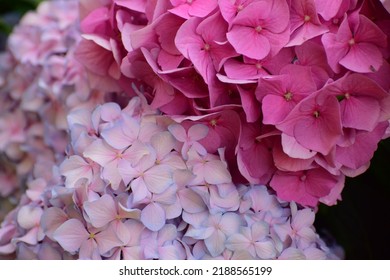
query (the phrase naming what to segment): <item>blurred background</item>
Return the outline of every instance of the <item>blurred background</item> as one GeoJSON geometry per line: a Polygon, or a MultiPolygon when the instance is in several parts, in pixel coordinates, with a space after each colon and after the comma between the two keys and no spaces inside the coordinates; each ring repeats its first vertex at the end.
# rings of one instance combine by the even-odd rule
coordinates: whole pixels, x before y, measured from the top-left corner
{"type": "MultiPolygon", "coordinates": [[[[369,170],[365,173],[355,178],[348,178],[342,194],[342,200],[336,206],[330,207],[321,205],[317,214],[315,224],[317,230],[329,244],[338,244],[344,248],[346,259],[390,259],[390,138],[380,143],[369,170]]],[[[7,36],[12,30],[12,28],[26,11],[34,9],[41,0],[0,0],[0,50],[4,50],[7,36]]],[[[390,0],[388,4],[390,7],[390,0]]]]}

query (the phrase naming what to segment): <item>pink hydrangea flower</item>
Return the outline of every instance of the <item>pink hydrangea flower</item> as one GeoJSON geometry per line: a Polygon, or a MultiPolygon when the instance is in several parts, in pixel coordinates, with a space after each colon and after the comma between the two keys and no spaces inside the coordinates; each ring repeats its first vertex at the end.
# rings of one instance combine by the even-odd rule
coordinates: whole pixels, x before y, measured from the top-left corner
{"type": "Polygon", "coordinates": [[[255,1],[242,9],[232,21],[229,32],[226,35],[228,40],[239,54],[242,54],[253,59],[262,59],[269,55],[274,56],[286,45],[289,39],[289,11],[287,2],[283,1],[255,1]],[[246,40],[242,40],[243,37],[248,39],[246,40]]]}

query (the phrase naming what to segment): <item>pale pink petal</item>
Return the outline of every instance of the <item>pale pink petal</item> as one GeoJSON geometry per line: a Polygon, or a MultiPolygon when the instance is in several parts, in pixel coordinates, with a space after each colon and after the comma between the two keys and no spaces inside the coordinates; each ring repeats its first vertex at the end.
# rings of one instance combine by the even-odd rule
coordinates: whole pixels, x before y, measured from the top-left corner
{"type": "Polygon", "coordinates": [[[221,254],[225,248],[226,237],[224,233],[220,230],[215,230],[213,234],[211,236],[204,240],[206,246],[212,257],[215,257],[221,254]]]}
{"type": "Polygon", "coordinates": [[[130,185],[132,192],[134,196],[133,199],[133,203],[137,203],[145,199],[146,198],[150,198],[151,196],[151,194],[146,185],[144,181],[141,177],[139,177],[132,181],[130,185]]]}
{"type": "Polygon", "coordinates": [[[146,227],[152,231],[159,231],[164,226],[166,221],[165,212],[161,206],[159,204],[155,203],[150,203],[142,210],[141,215],[141,221],[146,227]]]}
{"type": "Polygon", "coordinates": [[[112,147],[119,150],[125,149],[126,147],[130,146],[137,136],[133,137],[135,138],[130,138],[125,135],[123,131],[122,125],[119,123],[115,123],[114,125],[109,127],[105,127],[101,132],[100,134],[103,139],[112,147]]]}
{"type": "Polygon", "coordinates": [[[163,192],[164,191],[170,186],[173,184],[172,173],[171,169],[169,166],[163,165],[156,165],[150,169],[145,173],[143,177],[146,185],[150,192],[158,194],[163,192]]]}
{"type": "Polygon", "coordinates": [[[123,246],[124,244],[117,236],[117,235],[113,227],[114,226],[109,226],[104,230],[95,235],[95,239],[97,243],[99,250],[100,255],[102,255],[106,253],[115,247],[123,246]]]}
{"type": "Polygon", "coordinates": [[[274,259],[277,253],[274,242],[270,240],[267,241],[256,242],[255,245],[255,249],[257,254],[260,258],[261,259],[274,259]]]}
{"type": "Polygon", "coordinates": [[[89,235],[84,226],[79,220],[75,219],[70,219],[64,223],[54,232],[53,237],[65,250],[72,253],[78,251],[82,243],[86,241],[89,235]]]}
{"type": "Polygon", "coordinates": [[[151,143],[157,154],[159,158],[160,159],[161,159],[170,153],[174,148],[176,144],[176,142],[172,135],[167,131],[153,135],[151,139],[151,143]]]}
{"type": "Polygon", "coordinates": [[[232,179],[231,175],[227,169],[226,164],[219,160],[211,160],[213,161],[209,161],[204,164],[205,171],[204,175],[205,181],[209,183],[210,184],[217,184],[230,183],[232,179]],[[208,171],[212,170],[212,172],[208,171]]]}
{"type": "Polygon", "coordinates": [[[185,142],[187,138],[187,134],[184,128],[179,124],[173,124],[168,127],[169,132],[179,141],[181,142],[185,142]]]}
{"type": "Polygon", "coordinates": [[[43,209],[39,207],[29,206],[31,205],[26,205],[22,207],[21,207],[17,215],[17,221],[20,227],[24,228],[25,229],[30,229],[38,225],[39,225],[40,221],[43,211],[43,209]]]}
{"type": "Polygon", "coordinates": [[[84,204],[84,209],[89,218],[91,223],[94,227],[99,228],[104,226],[116,218],[117,212],[115,202],[111,196],[105,193],[103,196],[96,200],[91,202],[87,201],[84,204]]]}
{"type": "Polygon", "coordinates": [[[65,186],[70,188],[75,187],[75,183],[80,179],[84,178],[87,179],[87,183],[92,181],[93,170],[91,165],[85,161],[85,159],[77,155],[73,155],[61,162],[60,169],[61,175],[65,176],[65,186]]]}
{"type": "Polygon", "coordinates": [[[243,235],[239,233],[235,233],[228,238],[226,242],[226,248],[233,251],[246,250],[248,250],[248,247],[250,247],[251,240],[249,240],[243,235]]]}
{"type": "Polygon", "coordinates": [[[80,250],[79,253],[79,259],[84,260],[101,260],[101,255],[100,255],[98,246],[95,240],[96,239],[90,238],[81,244],[80,250]]]}
{"type": "Polygon", "coordinates": [[[234,213],[228,212],[224,214],[223,215],[219,223],[219,227],[222,232],[228,236],[238,232],[240,227],[242,223],[240,216],[234,213]]]}
{"type": "Polygon", "coordinates": [[[188,137],[193,141],[197,141],[206,137],[208,133],[209,129],[206,125],[200,124],[196,124],[192,126],[191,126],[188,131],[188,137]]]}
{"type": "Polygon", "coordinates": [[[283,260],[305,260],[306,258],[306,257],[302,251],[296,248],[290,247],[289,247],[283,251],[278,258],[278,259],[283,260]]]}
{"type": "Polygon", "coordinates": [[[140,260],[144,259],[143,250],[144,249],[140,246],[136,246],[132,247],[125,247],[122,249],[123,259],[126,260],[140,260]]]}
{"type": "Polygon", "coordinates": [[[303,209],[298,211],[294,217],[293,217],[291,225],[295,230],[299,230],[305,227],[307,227],[313,225],[315,217],[315,215],[312,209],[310,209],[306,208],[308,209],[303,209]]]}
{"type": "Polygon", "coordinates": [[[121,114],[121,110],[120,106],[116,103],[110,102],[109,103],[105,103],[105,104],[101,106],[101,112],[100,110],[101,118],[101,119],[107,122],[110,122],[115,120],[119,118],[121,114]]]}
{"type": "Polygon", "coordinates": [[[57,228],[63,224],[68,218],[68,216],[62,209],[54,207],[52,207],[44,210],[41,220],[41,225],[44,232],[49,238],[53,239],[53,234],[57,228]]]}
{"type": "Polygon", "coordinates": [[[270,234],[270,230],[269,225],[265,222],[260,221],[253,224],[251,228],[253,241],[260,241],[262,240],[270,234]]]}
{"type": "Polygon", "coordinates": [[[86,157],[89,158],[96,162],[103,167],[108,163],[112,161],[117,157],[118,151],[117,151],[105,144],[103,140],[99,139],[96,139],[91,145],[87,147],[83,154],[85,158],[86,157]]]}

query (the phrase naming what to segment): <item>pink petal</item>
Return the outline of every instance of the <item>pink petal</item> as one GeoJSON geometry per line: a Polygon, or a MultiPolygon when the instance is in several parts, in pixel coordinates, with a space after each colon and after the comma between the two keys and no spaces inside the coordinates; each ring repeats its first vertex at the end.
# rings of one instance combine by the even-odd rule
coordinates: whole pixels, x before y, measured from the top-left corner
{"type": "Polygon", "coordinates": [[[327,33],[322,36],[322,39],[321,39],[325,49],[329,65],[335,73],[341,72],[340,71],[339,63],[341,59],[343,59],[348,52],[348,47],[347,43],[343,42],[338,42],[336,38],[337,38],[337,34],[327,33]]]}
{"type": "MultiPolygon", "coordinates": [[[[135,135],[135,136],[131,138],[124,134],[122,126],[124,124],[118,123],[116,123],[112,126],[108,127],[106,127],[102,130],[100,134],[103,139],[112,147],[116,149],[120,150],[124,149],[132,144],[132,141],[134,141],[138,135],[135,135]]],[[[131,127],[125,128],[131,130],[131,127]]]]}
{"type": "Polygon", "coordinates": [[[100,113],[101,114],[101,118],[103,121],[110,122],[115,120],[119,118],[121,114],[121,109],[119,105],[116,103],[110,102],[103,105],[102,105],[100,113]]]}
{"type": "Polygon", "coordinates": [[[92,174],[93,170],[91,165],[85,161],[85,159],[77,155],[73,155],[68,158],[64,160],[60,166],[60,170],[61,174],[62,175],[66,177],[65,184],[66,187],[71,187],[69,188],[75,187],[75,183],[80,179],[83,178],[87,179],[87,183],[91,182],[92,180],[92,174]]]}
{"type": "Polygon", "coordinates": [[[151,194],[146,185],[144,181],[141,177],[139,177],[132,181],[130,185],[133,195],[133,203],[137,203],[144,200],[146,198],[150,198],[151,196],[151,194]]]}
{"type": "Polygon", "coordinates": [[[348,147],[337,147],[336,154],[336,160],[347,167],[357,169],[368,163],[372,158],[374,153],[377,148],[378,143],[384,134],[388,123],[380,123],[372,132],[358,131],[356,135],[354,144],[348,147]]]}
{"type": "Polygon", "coordinates": [[[61,209],[56,207],[52,207],[44,210],[41,220],[41,225],[44,232],[49,238],[54,239],[53,234],[57,228],[63,224],[68,218],[67,214],[61,209]]]}
{"type": "Polygon", "coordinates": [[[309,227],[313,225],[315,217],[315,215],[312,209],[310,209],[306,208],[308,209],[303,209],[298,211],[294,217],[293,217],[291,225],[297,231],[302,229],[305,227],[309,227]]]}
{"type": "Polygon", "coordinates": [[[217,160],[213,160],[205,163],[204,168],[205,168],[205,172],[204,177],[205,175],[205,181],[209,183],[210,184],[217,184],[230,183],[232,179],[232,178],[226,166],[222,161],[217,160]],[[213,170],[213,173],[208,171],[213,170]]]}
{"type": "Polygon", "coordinates": [[[29,206],[31,205],[25,205],[20,208],[17,215],[17,222],[19,225],[21,227],[28,230],[39,225],[40,221],[43,211],[43,209],[39,207],[29,206]]]}
{"type": "Polygon", "coordinates": [[[159,204],[155,203],[150,203],[142,210],[141,215],[141,221],[146,227],[152,231],[159,231],[165,224],[166,223],[165,212],[161,206],[159,204]]]}
{"type": "Polygon", "coordinates": [[[118,153],[117,151],[105,144],[103,140],[99,139],[97,139],[88,147],[86,149],[83,154],[85,158],[86,157],[89,158],[96,162],[101,166],[103,167],[110,162],[114,160],[118,153]]]}
{"type": "Polygon", "coordinates": [[[265,222],[260,221],[253,224],[251,228],[252,233],[252,237],[253,241],[260,241],[264,239],[270,234],[270,230],[269,225],[265,222]]]}
{"type": "Polygon", "coordinates": [[[184,210],[185,211],[189,213],[198,213],[203,211],[206,210],[206,206],[203,201],[201,197],[196,193],[190,189],[186,188],[181,190],[178,193],[180,200],[180,202],[184,210]]]}
{"type": "Polygon", "coordinates": [[[188,137],[193,141],[197,141],[202,139],[206,137],[208,133],[209,129],[206,125],[200,124],[196,124],[192,126],[191,126],[188,131],[188,137]]]}
{"type": "Polygon", "coordinates": [[[343,66],[350,70],[361,73],[365,73],[374,72],[380,68],[383,63],[383,57],[381,51],[376,46],[369,43],[365,43],[361,42],[363,43],[358,43],[352,46],[349,51],[339,62],[343,66]]]}
{"type": "Polygon", "coordinates": [[[158,194],[164,192],[168,187],[172,185],[173,181],[172,176],[172,172],[169,166],[163,165],[156,165],[147,171],[144,175],[144,180],[146,185],[150,192],[158,194]]]}
{"type": "Polygon", "coordinates": [[[239,233],[235,233],[228,238],[226,242],[226,248],[233,251],[248,250],[248,248],[250,245],[251,240],[249,240],[243,235],[239,233]]]}
{"type": "Polygon", "coordinates": [[[345,99],[340,103],[340,108],[342,116],[342,122],[344,127],[346,127],[364,130],[370,131],[373,130],[377,123],[380,115],[380,106],[379,101],[369,97],[357,97],[351,96],[351,98],[345,99]]]}
{"type": "Polygon", "coordinates": [[[268,241],[264,241],[258,242],[255,243],[255,249],[257,254],[260,258],[261,259],[272,259],[276,257],[277,252],[273,241],[269,240],[268,241]]]}
{"type": "Polygon", "coordinates": [[[78,251],[82,243],[86,241],[89,235],[84,226],[79,220],[75,219],[70,219],[64,223],[54,232],[53,236],[56,241],[67,251],[72,253],[78,251]]]}
{"type": "Polygon", "coordinates": [[[187,138],[187,134],[184,128],[179,124],[171,124],[168,128],[169,132],[179,141],[181,142],[185,142],[187,138]]]}
{"type": "Polygon", "coordinates": [[[220,230],[215,230],[213,234],[211,236],[204,240],[206,246],[212,257],[215,257],[219,255],[224,251],[225,247],[226,237],[224,233],[220,230]]]}
{"type": "Polygon", "coordinates": [[[94,227],[99,228],[104,226],[116,218],[117,212],[115,203],[112,197],[108,194],[104,194],[103,196],[96,200],[91,202],[87,201],[84,204],[84,209],[90,219],[91,223],[94,227]]]}
{"type": "Polygon", "coordinates": [[[98,246],[95,240],[96,239],[90,238],[81,244],[80,250],[79,253],[79,259],[84,260],[101,260],[101,257],[98,246]]]}
{"type": "Polygon", "coordinates": [[[223,215],[219,223],[219,230],[221,230],[225,235],[229,236],[233,234],[238,232],[240,227],[242,223],[240,216],[234,213],[228,212],[224,214],[223,215]]]}
{"type": "Polygon", "coordinates": [[[263,35],[259,33],[252,27],[234,25],[230,31],[226,34],[227,38],[237,52],[237,53],[242,54],[250,58],[257,59],[262,59],[268,55],[271,49],[270,44],[267,38],[263,35]],[[242,40],[242,38],[246,38],[246,40],[242,40]]]}
{"type": "Polygon", "coordinates": [[[312,158],[312,157],[316,155],[316,152],[307,149],[298,143],[295,138],[290,136],[283,133],[282,133],[281,137],[281,141],[283,149],[283,152],[293,158],[306,159],[312,158]]]}
{"type": "Polygon", "coordinates": [[[97,243],[99,250],[100,255],[102,255],[110,251],[111,249],[124,245],[124,244],[117,236],[117,235],[112,226],[109,226],[104,230],[95,235],[95,239],[97,243]]]}
{"type": "Polygon", "coordinates": [[[154,135],[151,140],[151,143],[157,154],[160,159],[161,159],[170,153],[174,148],[176,144],[176,142],[173,136],[167,131],[166,131],[154,135]]]}
{"type": "Polygon", "coordinates": [[[325,155],[327,155],[336,143],[342,134],[340,113],[338,100],[333,96],[322,94],[315,94],[317,95],[312,95],[300,102],[290,113],[283,122],[276,125],[276,127],[285,133],[291,136],[294,136],[298,143],[307,149],[319,152],[325,155]],[[315,112],[319,113],[318,117],[314,117],[315,112]]]}

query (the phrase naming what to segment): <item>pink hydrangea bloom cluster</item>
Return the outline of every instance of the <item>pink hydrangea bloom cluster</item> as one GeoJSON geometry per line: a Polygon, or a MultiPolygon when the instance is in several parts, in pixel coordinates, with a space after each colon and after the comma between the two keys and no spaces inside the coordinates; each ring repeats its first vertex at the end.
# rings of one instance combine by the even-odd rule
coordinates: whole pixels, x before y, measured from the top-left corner
{"type": "Polygon", "coordinates": [[[207,151],[214,153],[217,147],[226,147],[226,159],[231,170],[239,170],[232,176],[235,183],[269,184],[280,198],[313,207],[320,202],[332,205],[338,201],[346,176],[353,177],[366,171],[379,141],[387,135],[390,106],[389,24],[390,16],[379,1],[358,1],[342,0],[333,2],[310,0],[252,0],[134,1],[110,0],[98,7],[85,4],[85,16],[80,24],[84,38],[75,54],[89,71],[94,85],[114,90],[120,87],[130,95],[134,94],[131,83],[144,87],[144,93],[152,107],[168,115],[185,115],[187,121],[206,124],[211,132],[202,143],[207,151]]]}
{"type": "Polygon", "coordinates": [[[82,66],[74,57],[74,51],[76,46],[81,39],[78,23],[78,3],[74,1],[56,1],[52,2],[43,2],[36,11],[26,14],[10,36],[8,41],[7,52],[0,54],[0,197],[9,197],[8,202],[16,203],[22,191],[20,187],[32,173],[44,178],[51,178],[51,166],[63,157],[68,143],[66,115],[72,108],[95,106],[97,101],[103,100],[104,94],[96,90],[90,91],[88,83],[88,78],[82,66]]]}
{"type": "Polygon", "coordinates": [[[32,258],[129,259],[323,259],[336,257],[317,235],[313,226],[315,214],[313,209],[299,207],[293,202],[282,202],[264,186],[256,185],[252,186],[234,185],[221,149],[218,155],[208,153],[199,141],[208,134],[208,127],[199,123],[186,128],[168,117],[158,114],[141,96],[132,98],[123,110],[117,103],[109,102],[99,105],[93,110],[86,108],[75,109],[68,114],[68,123],[71,137],[68,155],[59,165],[58,173],[53,172],[50,182],[39,176],[29,181],[28,188],[19,205],[5,220],[0,231],[0,253],[16,253],[18,258],[32,258]]]}
{"type": "Polygon", "coordinates": [[[379,141],[390,135],[389,123],[390,115],[389,15],[379,1],[338,0],[328,5],[325,1],[309,0],[165,0],[153,1],[99,0],[60,0],[42,3],[35,12],[28,13],[10,35],[7,52],[0,55],[0,193],[2,210],[4,203],[17,205],[11,212],[7,210],[0,228],[0,254],[20,259],[331,259],[340,257],[321,240],[314,229],[315,207],[320,202],[333,206],[340,197],[346,176],[357,176],[366,170],[379,141]]]}

